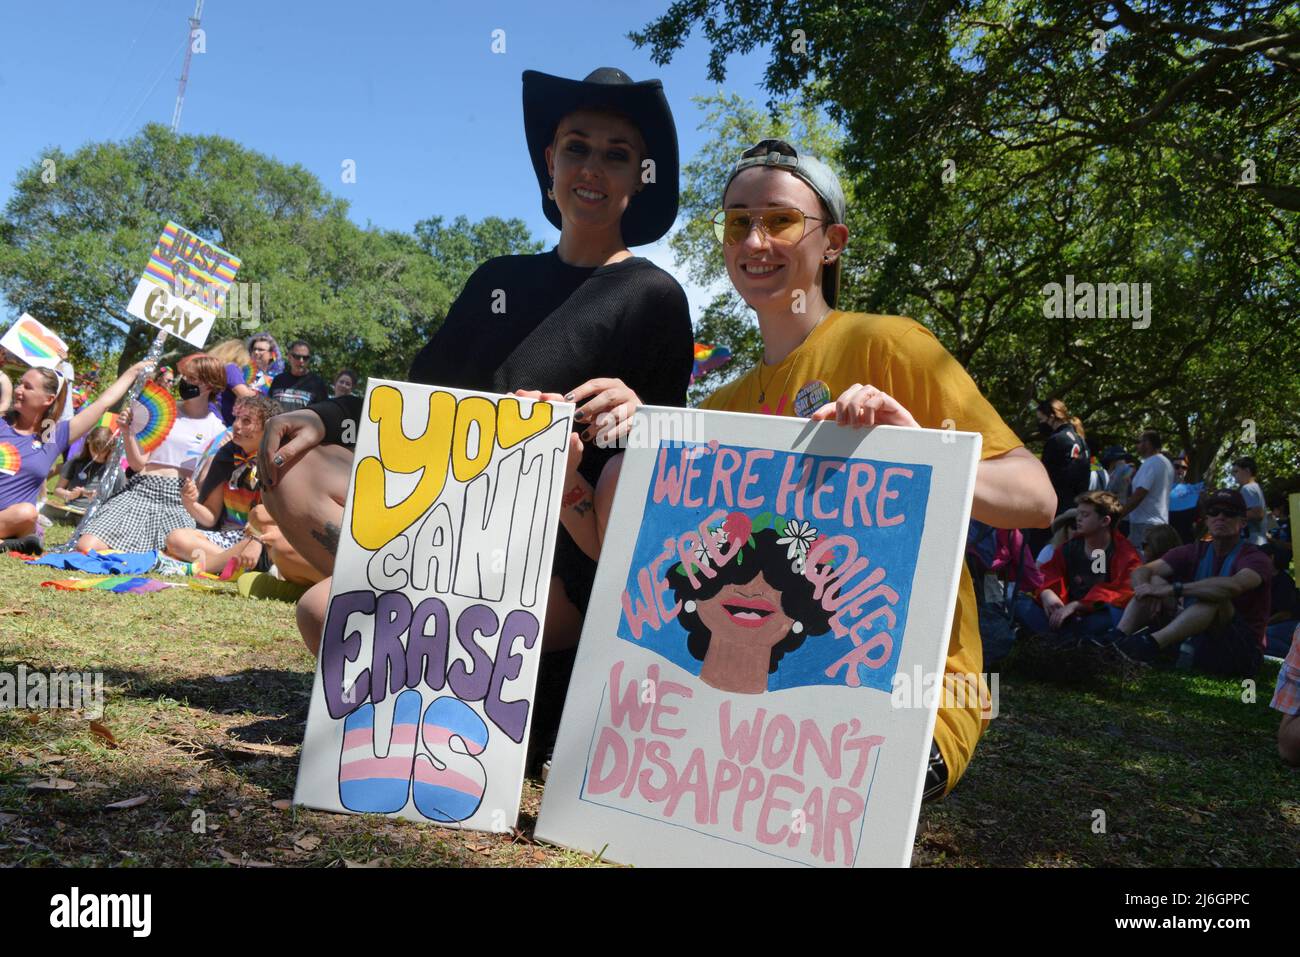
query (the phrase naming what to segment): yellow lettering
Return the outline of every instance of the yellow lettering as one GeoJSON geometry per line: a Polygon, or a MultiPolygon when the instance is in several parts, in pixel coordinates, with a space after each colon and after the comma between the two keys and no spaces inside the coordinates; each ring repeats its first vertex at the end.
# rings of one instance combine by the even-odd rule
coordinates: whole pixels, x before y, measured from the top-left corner
{"type": "Polygon", "coordinates": [[[502,399],[498,406],[498,421],[497,425],[498,441],[502,449],[508,449],[542,431],[551,425],[553,408],[549,403],[537,402],[533,404],[530,417],[526,419],[521,417],[521,400],[514,398],[502,399]]]}
{"type": "Polygon", "coordinates": [[[496,439],[496,406],[486,398],[470,396],[461,400],[456,410],[455,428],[452,446],[452,471],[458,481],[468,482],[482,472],[492,458],[496,439]],[[478,445],[476,453],[472,459],[468,457],[468,440],[470,424],[478,424],[478,445]]]}
{"type": "MultiPolygon", "coordinates": [[[[352,523],[352,536],[365,550],[378,550],[425,513],[439,496],[445,484],[456,406],[455,398],[444,391],[430,394],[427,424],[424,433],[414,438],[407,437],[402,426],[403,401],[401,392],[389,386],[376,388],[370,399],[369,416],[378,426],[379,458],[368,456],[359,463],[356,471],[352,523]],[[402,474],[410,474],[424,469],[417,486],[405,500],[390,508],[385,497],[385,469],[402,474]]],[[[487,444],[487,456],[492,455],[490,438],[487,444]]]]}

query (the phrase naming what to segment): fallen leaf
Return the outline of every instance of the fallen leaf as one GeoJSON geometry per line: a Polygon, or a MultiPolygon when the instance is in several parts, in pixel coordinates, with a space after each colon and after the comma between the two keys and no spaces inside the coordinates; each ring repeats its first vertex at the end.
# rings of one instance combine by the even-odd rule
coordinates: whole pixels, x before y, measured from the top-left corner
{"type": "Polygon", "coordinates": [[[96,736],[102,739],[107,746],[111,748],[118,748],[118,743],[115,737],[109,728],[101,722],[93,720],[90,723],[90,730],[96,736]]]}
{"type": "Polygon", "coordinates": [[[268,754],[280,756],[286,756],[292,753],[292,746],[241,742],[232,742],[224,747],[228,750],[260,754],[268,754]]]}
{"type": "Polygon", "coordinates": [[[39,712],[33,712],[24,716],[24,721],[29,724],[36,724],[40,718],[39,712]]]}
{"type": "Polygon", "coordinates": [[[19,608],[4,608],[0,610],[0,615],[20,615],[27,614],[27,610],[19,608]]]}
{"type": "Polygon", "coordinates": [[[105,809],[122,810],[133,808],[147,803],[149,798],[146,794],[105,805],[105,809]]]}
{"type": "Polygon", "coordinates": [[[388,862],[388,858],[380,858],[362,863],[348,859],[344,859],[344,864],[346,868],[378,868],[386,866],[388,862]]]}
{"type": "Polygon", "coordinates": [[[28,782],[26,786],[30,789],[41,790],[69,790],[77,787],[76,782],[61,778],[52,777],[38,780],[28,782]]]}
{"type": "Polygon", "coordinates": [[[490,845],[480,845],[470,844],[466,845],[466,849],[472,852],[479,853],[485,853],[490,851],[490,845]]]}
{"type": "Polygon", "coordinates": [[[221,848],[217,848],[218,853],[226,862],[236,866],[258,868],[263,868],[274,867],[275,865],[270,863],[254,860],[249,858],[245,855],[239,856],[232,854],[221,848]]]}
{"type": "Polygon", "coordinates": [[[271,802],[273,808],[280,810],[289,810],[292,806],[292,802],[287,799],[278,799],[271,802]]]}
{"type": "Polygon", "coordinates": [[[544,863],[547,861],[547,857],[544,851],[543,852],[540,848],[533,851],[532,856],[533,861],[540,863],[544,863]]]}
{"type": "Polygon", "coordinates": [[[314,851],[321,843],[321,837],[312,835],[314,836],[307,836],[295,841],[294,846],[299,850],[306,852],[314,851]]]}

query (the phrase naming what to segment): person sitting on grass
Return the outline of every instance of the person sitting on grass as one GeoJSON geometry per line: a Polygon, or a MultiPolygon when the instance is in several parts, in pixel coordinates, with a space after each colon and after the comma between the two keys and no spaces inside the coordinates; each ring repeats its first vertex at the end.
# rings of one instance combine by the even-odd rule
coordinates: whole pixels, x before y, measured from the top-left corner
{"type": "MultiPolygon", "coordinates": [[[[269,557],[271,568],[265,576],[278,579],[281,583],[296,586],[298,590],[293,599],[297,599],[305,589],[321,581],[325,576],[306,560],[287,539],[265,505],[258,503],[249,514],[249,526],[252,530],[251,534],[261,542],[266,553],[269,557]]],[[[240,580],[241,592],[243,588],[245,575],[240,580]]],[[[287,593],[287,589],[280,589],[282,593],[287,593]]]]}
{"type": "Polygon", "coordinates": [[[1078,534],[1076,522],[1077,514],[1077,508],[1073,507],[1057,515],[1053,520],[1050,527],[1050,540],[1040,550],[1035,558],[1035,562],[1039,568],[1043,567],[1051,560],[1055,553],[1078,534]]]}
{"type": "Polygon", "coordinates": [[[222,421],[209,407],[210,396],[224,388],[224,366],[217,360],[201,352],[184,357],[179,363],[177,418],[161,443],[149,453],[142,450],[132,426],[139,404],[119,415],[128,465],[136,472],[124,490],[106,501],[80,528],[76,548],[81,552],[114,550],[136,553],[164,550],[167,537],[176,527],[193,527],[193,521],[183,506],[180,496],[181,479],[189,478],[198,454],[224,429],[222,421]]]}
{"type": "MultiPolygon", "coordinates": [[[[115,445],[115,437],[112,430],[104,426],[98,426],[87,435],[83,452],[65,463],[61,471],[58,484],[51,494],[63,504],[71,505],[76,509],[83,509],[100,492],[99,483],[115,445]]],[[[59,507],[59,503],[52,503],[54,507],[59,507]]]]}
{"type": "Polygon", "coordinates": [[[1300,713],[1300,625],[1293,632],[1290,648],[1279,673],[1275,690],[1270,706],[1283,714],[1278,731],[1277,744],[1280,758],[1287,764],[1294,767],[1300,767],[1300,720],[1296,720],[1300,713]]]}
{"type": "Polygon", "coordinates": [[[1275,567],[1270,600],[1270,615],[1266,629],[1266,655],[1282,658],[1288,654],[1294,629],[1300,624],[1300,591],[1297,587],[1289,566],[1292,557],[1289,543],[1268,542],[1263,548],[1270,556],[1275,567]]]}
{"type": "Polygon", "coordinates": [[[131,367],[93,402],[86,404],[72,419],[60,421],[69,392],[68,383],[48,368],[32,368],[26,371],[14,388],[12,408],[0,420],[0,522],[0,551],[15,551],[32,554],[42,551],[42,544],[36,533],[38,513],[37,503],[52,465],[60,455],[66,455],[71,444],[94,428],[100,417],[125,396],[134,380],[147,366],[142,362],[131,367]]]}
{"type": "Polygon", "coordinates": [[[248,528],[249,513],[260,501],[255,460],[268,419],[282,411],[277,402],[259,394],[236,400],[230,440],[218,450],[204,479],[201,492],[191,476],[181,481],[180,496],[185,509],[200,528],[179,527],[166,536],[166,551],[174,557],[195,562],[201,569],[220,574],[233,559],[242,570],[270,566],[265,560],[263,544],[248,528]]]}
{"type": "MultiPolygon", "coordinates": [[[[726,269],[736,291],[756,313],[765,353],[754,367],[704,400],[701,407],[715,411],[792,416],[854,428],[882,425],[939,429],[947,425],[984,435],[976,479],[970,517],[998,529],[1047,527],[1056,510],[1056,495],[1046,470],[1011,431],[965,370],[926,327],[908,318],[858,313],[838,308],[840,261],[849,237],[845,195],[837,176],[825,163],[782,140],[764,140],[742,154],[723,188],[721,208],[712,220],[726,269]]],[[[988,721],[977,700],[963,707],[940,705],[923,792],[927,800],[948,792],[963,774],[988,721]]],[[[592,558],[600,552],[621,458],[611,458],[594,484],[574,470],[573,439],[560,518],[574,540],[592,558]]],[[[945,669],[945,683],[983,674],[983,652],[975,594],[969,570],[963,562],[945,669]]],[[[607,443],[631,430],[631,422],[607,413],[595,418],[583,437],[607,443]]]]}
{"type": "Polygon", "coordinates": [[[1273,565],[1266,552],[1239,539],[1246,522],[1247,503],[1237,489],[1220,489],[1207,498],[1205,512],[1212,541],[1199,541],[1170,550],[1162,558],[1137,568],[1133,574],[1134,596],[1115,631],[1108,635],[1121,658],[1149,664],[1165,650],[1186,641],[1190,668],[1232,677],[1254,677],[1262,661],[1273,565]],[[1151,621],[1162,609],[1173,614],[1171,622],[1153,631],[1151,621]]]}
{"type": "Polygon", "coordinates": [[[1042,568],[1044,581],[1036,603],[1023,610],[1023,622],[1038,635],[1053,632],[1076,638],[1091,635],[1102,635],[1116,627],[1133,593],[1129,578],[1141,562],[1136,550],[1114,526],[1122,506],[1115,495],[1103,491],[1091,491],[1076,496],[1076,527],[1078,534],[1059,548],[1042,568]]]}
{"type": "Polygon", "coordinates": [[[1161,558],[1170,551],[1184,544],[1183,540],[1178,531],[1172,525],[1164,524],[1158,524],[1150,527],[1147,531],[1147,537],[1141,549],[1142,561],[1148,564],[1161,558]]]}

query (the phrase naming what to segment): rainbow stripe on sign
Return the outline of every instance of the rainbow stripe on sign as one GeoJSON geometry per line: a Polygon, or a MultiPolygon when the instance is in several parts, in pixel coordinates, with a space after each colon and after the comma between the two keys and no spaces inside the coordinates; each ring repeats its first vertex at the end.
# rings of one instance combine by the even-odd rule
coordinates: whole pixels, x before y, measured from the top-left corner
{"type": "MultiPolygon", "coordinates": [[[[420,813],[431,820],[451,823],[464,820],[472,816],[481,804],[486,785],[486,773],[478,761],[460,761],[464,773],[449,766],[439,767],[425,755],[416,758],[412,787],[414,802],[420,813]]],[[[475,755],[483,753],[488,743],[488,727],[472,708],[457,698],[444,696],[436,699],[429,705],[423,720],[423,739],[426,747],[441,760],[449,752],[457,752],[449,745],[453,738],[463,742],[466,754],[475,755]]]]}
{"type": "Polygon", "coordinates": [[[17,473],[21,467],[21,455],[18,449],[10,442],[0,443],[0,474],[11,476],[17,473]]]}
{"type": "Polygon", "coordinates": [[[402,809],[407,802],[421,707],[421,694],[409,688],[400,694],[395,702],[393,723],[387,755],[383,758],[377,757],[374,745],[374,705],[367,702],[346,718],[344,726],[344,736],[339,773],[339,791],[341,804],[350,810],[366,813],[393,813],[402,809]]]}
{"type": "Polygon", "coordinates": [[[187,301],[216,313],[221,311],[230,285],[242,263],[240,259],[173,222],[168,222],[151,257],[142,277],[184,297],[187,301]],[[198,287],[192,292],[182,287],[186,285],[198,287]],[[178,273],[183,281],[179,286],[176,280],[178,273]]]}
{"type": "Polygon", "coordinates": [[[44,328],[34,320],[27,318],[21,320],[17,325],[18,341],[25,353],[25,358],[51,360],[60,358],[61,352],[66,353],[66,346],[58,335],[44,328]]]}
{"type": "Polygon", "coordinates": [[[144,408],[148,415],[145,424],[136,431],[135,436],[141,450],[146,453],[152,452],[160,446],[170,432],[177,419],[177,409],[174,397],[158,383],[151,380],[144,386],[137,400],[144,408]]]}

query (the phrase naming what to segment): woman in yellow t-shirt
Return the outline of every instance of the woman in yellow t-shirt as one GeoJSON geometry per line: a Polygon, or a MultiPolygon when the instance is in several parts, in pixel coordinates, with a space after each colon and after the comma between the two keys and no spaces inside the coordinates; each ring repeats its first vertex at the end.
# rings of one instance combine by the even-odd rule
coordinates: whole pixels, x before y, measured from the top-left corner
{"type": "MultiPolygon", "coordinates": [[[[971,517],[997,528],[1048,527],[1055,512],[1056,495],[1041,462],[1022,445],[960,365],[925,326],[907,318],[837,311],[839,261],[848,239],[843,192],[837,177],[824,163],[780,140],[764,140],[743,154],[724,187],[723,208],[713,219],[732,283],[756,314],[764,345],[764,361],[703,401],[703,409],[807,417],[855,427],[878,425],[955,429],[982,433],[983,441],[971,517]]],[[[945,683],[964,707],[940,705],[926,798],[946,793],[962,775],[986,723],[977,607],[971,580],[963,562],[957,607],[948,648],[945,683]],[[958,680],[979,689],[978,697],[953,686],[958,680]]],[[[607,466],[595,490],[571,475],[561,520],[587,552],[598,551],[618,469],[617,457],[607,466]]],[[[611,422],[602,433],[613,436],[619,426],[611,422]]]]}

